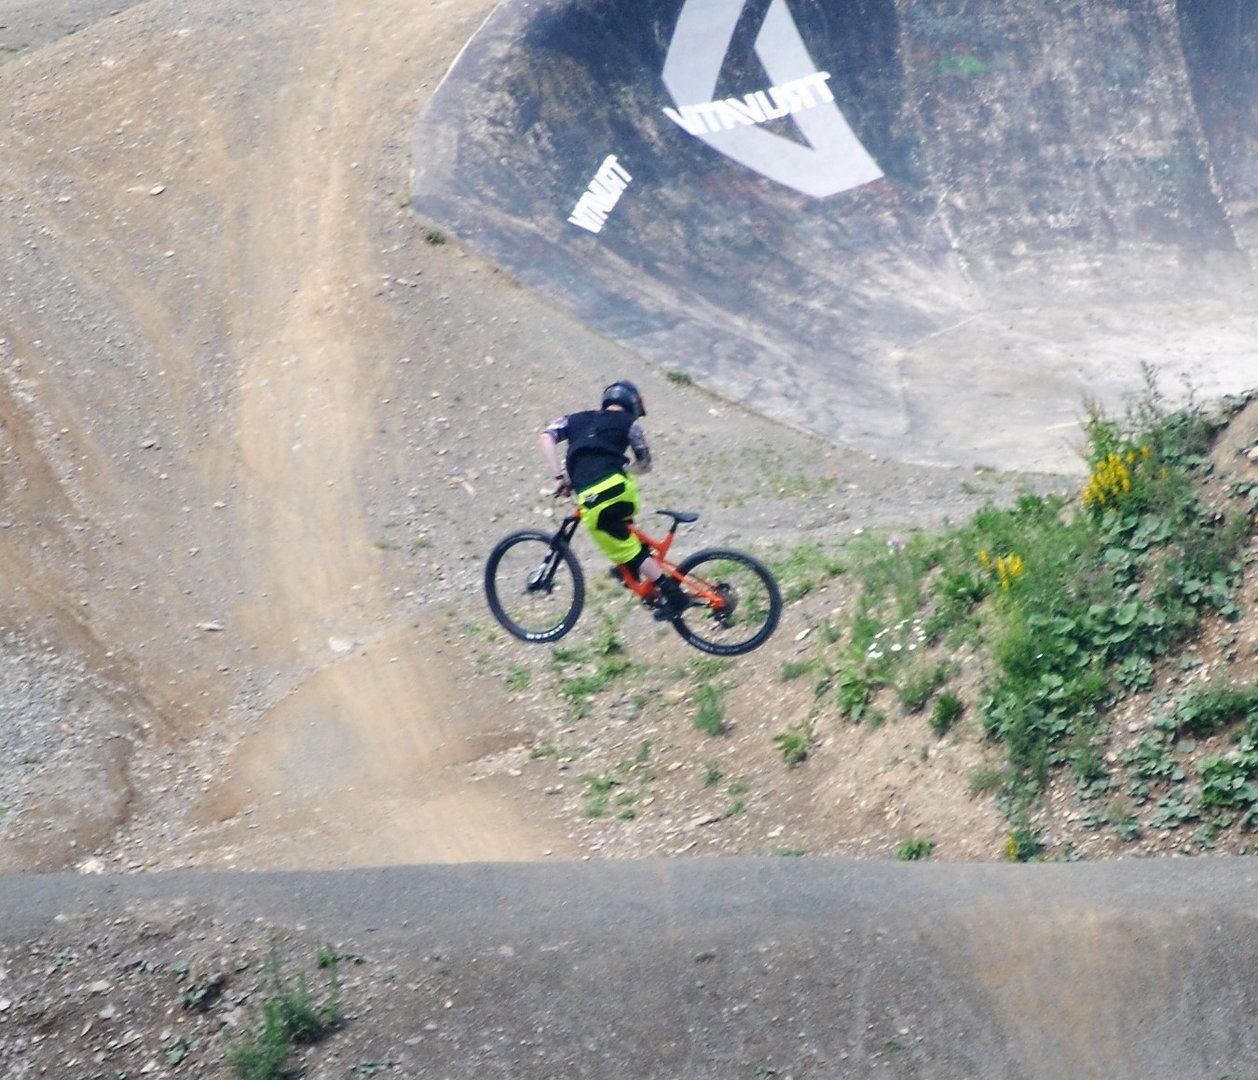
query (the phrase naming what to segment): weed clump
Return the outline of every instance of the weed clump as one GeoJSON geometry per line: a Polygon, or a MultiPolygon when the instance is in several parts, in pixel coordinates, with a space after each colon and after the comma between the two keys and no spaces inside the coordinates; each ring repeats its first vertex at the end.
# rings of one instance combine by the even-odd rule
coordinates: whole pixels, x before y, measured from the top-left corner
{"type": "Polygon", "coordinates": [[[788,768],[794,768],[804,762],[807,758],[814,736],[811,724],[804,722],[776,735],[773,740],[788,768]]]}
{"type": "Polygon", "coordinates": [[[278,1080],[287,1075],[286,1064],[300,1045],[312,1044],[327,1036],[341,1021],[336,956],[326,950],[319,950],[318,965],[329,974],[326,991],[320,1002],[309,988],[307,975],[303,970],[290,979],[281,972],[278,955],[273,951],[267,966],[266,996],[261,1005],[260,1015],[254,1024],[246,1028],[228,1047],[227,1061],[238,1080],[278,1080]]]}

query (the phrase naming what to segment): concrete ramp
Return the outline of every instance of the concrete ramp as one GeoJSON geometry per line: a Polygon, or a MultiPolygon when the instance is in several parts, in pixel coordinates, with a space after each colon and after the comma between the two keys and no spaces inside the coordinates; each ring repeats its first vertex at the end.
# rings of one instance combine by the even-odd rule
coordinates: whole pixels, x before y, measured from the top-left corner
{"type": "Polygon", "coordinates": [[[1258,7],[1238,0],[993,0],[603,0],[505,0],[465,49],[415,128],[413,205],[419,213],[620,342],[755,410],[849,444],[916,460],[1032,468],[1069,466],[1085,397],[1114,407],[1142,386],[1147,365],[1171,391],[1236,392],[1252,385],[1255,322],[1250,260],[1258,241],[1258,7]]]}

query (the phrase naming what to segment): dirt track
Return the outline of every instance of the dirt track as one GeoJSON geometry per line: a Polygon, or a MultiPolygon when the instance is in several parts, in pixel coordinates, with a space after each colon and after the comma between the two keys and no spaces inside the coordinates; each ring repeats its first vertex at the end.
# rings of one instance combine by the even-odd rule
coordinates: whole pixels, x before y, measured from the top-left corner
{"type": "MultiPolygon", "coordinates": [[[[399,264],[419,276],[427,256],[402,208],[407,162],[400,148],[421,82],[437,77],[477,18],[353,4],[271,11],[144,4],[9,66],[15,151],[6,154],[9,191],[45,193],[10,225],[52,235],[13,282],[28,296],[57,294],[55,313],[38,300],[12,305],[5,352],[12,367],[30,374],[34,401],[5,410],[8,431],[32,440],[23,487],[45,508],[70,501],[82,539],[70,537],[69,511],[5,553],[40,594],[23,606],[39,619],[48,593],[79,591],[85,598],[65,619],[127,661],[125,721],[152,734],[126,733],[138,757],[171,749],[180,788],[203,788],[190,812],[223,846],[265,847],[273,825],[285,836],[283,864],[338,864],[349,849],[368,861],[541,855],[562,846],[478,789],[446,794],[438,771],[484,750],[453,706],[460,690],[436,635],[402,608],[406,566],[387,556],[380,530],[401,520],[374,521],[361,505],[380,477],[410,493],[387,491],[389,519],[433,512],[414,505],[433,481],[426,463],[442,421],[430,420],[381,443],[411,405],[434,407],[451,376],[407,363],[433,314],[397,304],[399,264]],[[35,474],[42,425],[50,426],[72,473],[64,486],[35,474]],[[197,778],[199,769],[238,741],[221,717],[234,715],[247,729],[229,770],[197,778]],[[396,830],[382,830],[378,811],[363,814],[361,789],[396,802],[396,830]],[[235,842],[219,837],[218,822],[250,808],[248,830],[235,842]],[[49,151],[76,146],[74,169],[49,171],[49,151]],[[50,524],[62,535],[64,556],[40,562],[50,524]],[[26,64],[46,64],[52,76],[29,77],[26,64]],[[301,830],[317,835],[316,851],[302,850],[301,830]],[[366,832],[389,839],[363,847],[366,832]],[[401,381],[412,370],[424,389],[401,381]]],[[[143,821],[148,793],[140,790],[129,808],[143,821]]],[[[459,292],[458,276],[431,289],[459,292]]],[[[195,840],[182,857],[198,861],[195,840]]]]}
{"type": "MultiPolygon", "coordinates": [[[[550,797],[497,768],[480,780],[469,765],[524,743],[522,705],[478,667],[479,571],[488,541],[542,506],[530,434],[556,412],[639,363],[452,245],[430,245],[406,206],[410,121],[490,3],[172,3],[150,0],[6,62],[0,73],[6,123],[0,141],[0,412],[4,434],[0,574],[4,581],[6,754],[0,870],[310,869],[492,859],[535,860],[583,853],[550,797]]],[[[768,495],[704,510],[709,540],[833,533],[836,524],[935,521],[973,506],[987,494],[972,472],[920,469],[827,447],[642,370],[663,474],[655,493],[734,490],[761,460],[810,461],[846,482],[784,508],[768,495]]],[[[111,899],[108,875],[85,904],[73,888],[38,902],[74,913],[69,923],[9,921],[0,1013],[31,1032],[100,1016],[54,1009],[66,987],[47,977],[63,944],[83,961],[70,971],[85,996],[96,974],[120,988],[141,975],[128,963],[157,936],[177,954],[190,926],[224,941],[266,934],[253,909],[191,912],[167,932],[151,908],[111,899]]],[[[552,1074],[613,1076],[625,1042],[586,1062],[577,1012],[556,1017],[552,1074]]],[[[1239,1033],[1216,1060],[1203,1051],[1147,1060],[1247,1069],[1253,1044],[1239,1033]]],[[[912,1059],[898,1075],[974,1075],[956,1047],[912,1059]]],[[[36,12],[51,34],[107,6],[66,2],[64,27],[46,6],[0,4],[4,18],[36,12]]],[[[596,893],[565,865],[536,887],[578,907],[596,893]]],[[[469,1013],[446,1048],[455,1069],[485,1029],[485,1014],[469,1013]]],[[[580,950],[591,987],[601,980],[598,920],[580,950]]],[[[899,1027],[880,1028],[860,1060],[881,1068],[899,1027]]],[[[652,948],[695,956],[680,918],[652,948]]],[[[629,940],[611,986],[643,986],[629,940]]],[[[662,868],[646,863],[616,871],[625,896],[662,868]]],[[[390,1011],[386,1039],[412,1038],[413,1012],[390,1011]]],[[[146,1053],[158,1059],[171,1013],[157,1011],[146,1053]]],[[[478,879],[491,899],[512,886],[514,869],[478,879]]],[[[441,1010],[443,980],[422,976],[425,1009],[441,1010]]],[[[1047,975],[1007,917],[1030,978],[1047,975]]],[[[649,1037],[653,1001],[643,997],[630,1012],[649,1037]]],[[[846,1075],[812,1058],[793,1075],[846,1075]]],[[[387,955],[414,961],[402,926],[387,955]]],[[[798,947],[843,929],[816,923],[798,947]]],[[[224,876],[224,890],[248,893],[251,879],[224,876]]],[[[385,979],[369,1001],[399,1004],[385,979]]],[[[505,1053],[498,1075],[530,1075],[505,1053]]],[[[331,1059],[315,1075],[343,1075],[348,1062],[331,1059]]],[[[920,937],[890,945],[911,962],[920,937]]],[[[1192,997],[1189,1015],[1209,1013],[1209,995],[1192,997]]],[[[346,924],[346,939],[371,942],[370,930],[346,924]]],[[[1242,988],[1220,1007],[1251,1008],[1242,988]]],[[[665,888],[655,900],[666,908],[684,895],[665,888]]],[[[294,938],[299,916],[274,909],[294,938]]],[[[543,965],[545,977],[566,986],[564,969],[543,965]]],[[[221,940],[197,944],[227,962],[221,940]]],[[[1253,915],[1236,914],[1242,945],[1253,915]]],[[[679,1075],[667,1054],[657,1075],[679,1075]]],[[[581,1002],[555,997],[557,1014],[581,1002]]]]}
{"type": "Polygon", "coordinates": [[[41,768],[17,772],[25,803],[10,817],[3,866],[313,866],[573,854],[577,850],[546,797],[501,775],[475,781],[464,765],[521,741],[520,705],[474,667],[480,560],[495,536],[540,510],[531,432],[611,378],[632,370],[648,392],[661,474],[653,493],[751,489],[751,501],[704,507],[707,539],[778,540],[843,522],[912,524],[976,506],[987,493],[967,471],[918,469],[839,450],[675,386],[453,245],[432,245],[406,204],[411,119],[490,5],[192,5],[146,3],[11,61],[0,73],[11,112],[3,178],[8,396],[0,403],[9,442],[1,567],[9,580],[14,651],[41,657],[44,637],[99,679],[64,679],[108,721],[40,713],[41,768]],[[844,481],[784,509],[756,474],[764,461],[812,467],[844,481]]]}
{"type": "Polygon", "coordinates": [[[0,989],[0,1067],[53,1071],[79,1056],[156,1076],[220,1076],[224,1038],[246,1024],[270,948],[322,998],[324,974],[312,966],[317,942],[348,958],[340,965],[347,1021],[338,1032],[300,1055],[308,1076],[832,1079],[882,1075],[929,1080],[1181,1079],[1255,1076],[1253,864],[1241,859],[1044,866],[909,865],[820,859],[659,860],[527,866],[399,867],[345,873],[114,876],[112,889],[82,878],[0,878],[0,907],[14,912],[0,989]],[[179,1003],[221,974],[221,993],[203,1010],[179,1003]]]}

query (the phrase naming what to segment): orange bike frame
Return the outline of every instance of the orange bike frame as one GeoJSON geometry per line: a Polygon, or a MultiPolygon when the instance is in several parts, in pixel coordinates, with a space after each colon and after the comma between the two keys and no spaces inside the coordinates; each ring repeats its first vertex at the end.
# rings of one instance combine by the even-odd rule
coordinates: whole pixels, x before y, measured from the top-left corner
{"type": "MultiPolygon", "coordinates": [[[[725,600],[712,583],[692,574],[683,574],[666,558],[675,538],[679,522],[675,520],[663,539],[656,539],[641,531],[631,519],[628,523],[630,533],[643,543],[666,574],[685,585],[695,596],[700,598],[716,612],[725,607],[725,600]]],[[[655,589],[654,582],[636,578],[627,567],[621,565],[616,567],[626,587],[641,598],[646,599],[655,589]]],[[[574,511],[574,516],[579,519],[582,515],[582,508],[578,505],[574,511]]]]}

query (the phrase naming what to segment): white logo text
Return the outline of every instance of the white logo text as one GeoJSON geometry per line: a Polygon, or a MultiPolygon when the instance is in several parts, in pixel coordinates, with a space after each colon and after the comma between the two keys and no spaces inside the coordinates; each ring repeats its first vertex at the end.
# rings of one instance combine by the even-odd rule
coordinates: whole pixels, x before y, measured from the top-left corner
{"type": "Polygon", "coordinates": [[[632,179],[631,175],[619,162],[615,155],[609,155],[604,161],[577,203],[568,219],[570,223],[597,234],[602,230],[610,213],[616,206],[632,179]]]}
{"type": "Polygon", "coordinates": [[[836,100],[826,83],[831,77],[829,72],[818,72],[799,79],[748,94],[741,98],[731,98],[694,105],[682,106],[678,109],[664,107],[665,114],[690,134],[696,136],[724,130],[731,130],[737,126],[761,124],[836,100]]]}

